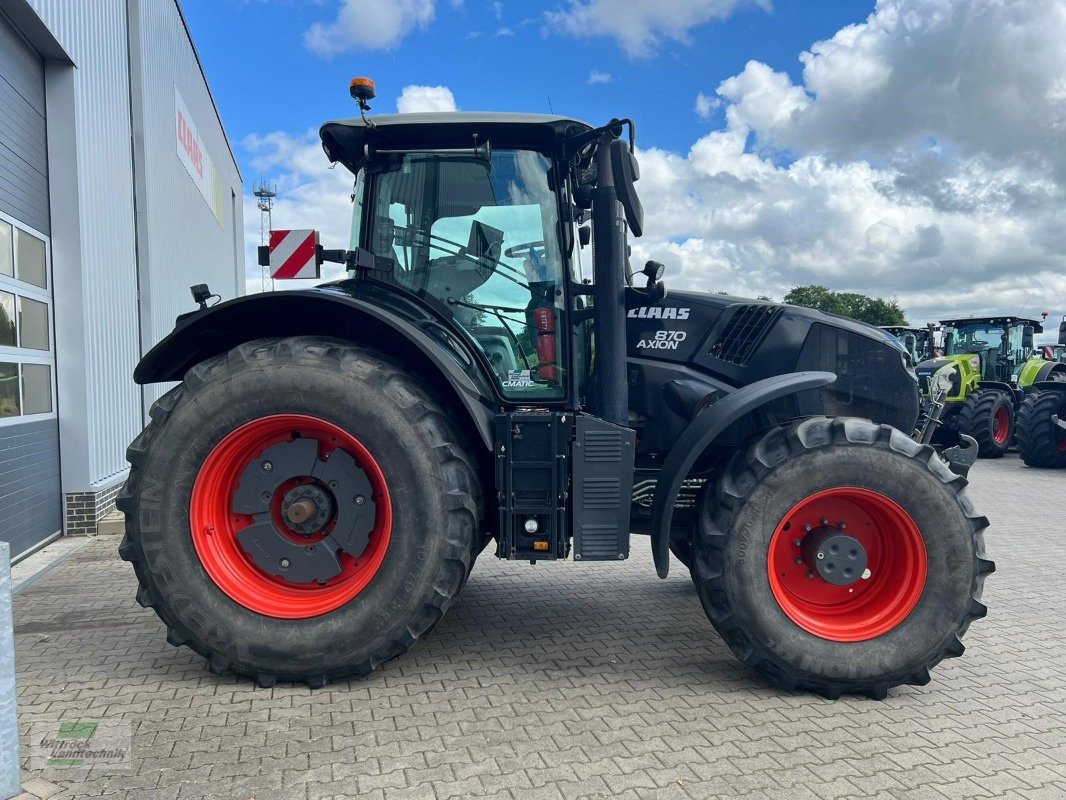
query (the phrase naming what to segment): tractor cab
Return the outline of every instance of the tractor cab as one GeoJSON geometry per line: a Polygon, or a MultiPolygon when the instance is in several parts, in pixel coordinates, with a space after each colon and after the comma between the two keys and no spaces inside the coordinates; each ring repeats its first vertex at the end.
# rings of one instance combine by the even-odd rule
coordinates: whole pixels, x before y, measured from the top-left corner
{"type": "Polygon", "coordinates": [[[943,321],[945,358],[977,358],[979,362],[975,366],[982,381],[996,381],[1004,383],[1017,383],[1020,368],[1034,353],[1034,334],[1043,332],[1042,324],[1038,320],[1012,317],[990,317],[952,320],[943,321]]]}
{"type": "MultiPolygon", "coordinates": [[[[605,418],[625,422],[624,384],[592,391],[591,332],[594,265],[582,265],[580,247],[591,240],[591,222],[598,213],[607,229],[617,226],[621,237],[610,248],[603,244],[596,284],[612,292],[611,302],[600,303],[602,329],[624,327],[624,300],[620,295],[628,273],[624,234],[640,235],[643,213],[632,185],[639,175],[628,144],[618,137],[628,122],[615,120],[600,129],[561,116],[499,113],[424,113],[365,117],[326,123],[320,132],[328,158],[343,164],[356,175],[350,250],[343,253],[351,278],[372,277],[429,307],[474,351],[503,402],[560,405],[574,409],[588,400],[605,418]],[[593,194],[602,187],[612,194],[594,205],[593,194]],[[617,405],[613,413],[605,413],[604,404],[617,405]]],[[[600,348],[601,375],[608,377],[608,364],[625,362],[625,344],[619,339],[600,348]]]]}

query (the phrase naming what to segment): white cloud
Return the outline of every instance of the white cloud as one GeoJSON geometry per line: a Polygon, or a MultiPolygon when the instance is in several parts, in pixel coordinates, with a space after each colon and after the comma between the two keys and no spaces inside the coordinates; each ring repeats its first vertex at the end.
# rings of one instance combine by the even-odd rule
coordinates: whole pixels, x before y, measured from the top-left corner
{"type": "Polygon", "coordinates": [[[424,28],[434,20],[436,0],[343,0],[336,18],[331,24],[315,23],[304,35],[305,44],[313,51],[324,56],[331,56],[357,49],[382,50],[394,48],[409,33],[418,28],[424,28]]]}
{"type": "Polygon", "coordinates": [[[641,154],[641,188],[649,233],[635,248],[638,257],[654,257],[669,264],[674,286],[782,296],[792,286],[811,283],[899,298],[917,323],[948,314],[1018,311],[1028,299],[1030,312],[1049,305],[1066,314],[1066,226],[1061,222],[1066,195],[1066,55],[1066,7],[1055,0],[969,0],[881,0],[865,23],[847,27],[802,55],[803,83],[756,61],[718,87],[727,126],[698,140],[685,156],[652,149],[641,154]]]}
{"type": "Polygon", "coordinates": [[[590,73],[587,81],[589,85],[606,84],[610,83],[612,81],[612,77],[611,73],[603,72],[596,70],[592,70],[590,73]]]}
{"type": "Polygon", "coordinates": [[[694,109],[699,118],[708,119],[721,104],[721,101],[716,98],[711,97],[699,91],[695,100],[694,109]]]}
{"type": "MultiPolygon", "coordinates": [[[[780,297],[793,286],[810,283],[898,298],[916,323],[958,314],[1052,310],[1052,319],[1066,314],[1066,87],[1066,8],[1056,0],[881,0],[866,22],[846,28],[802,54],[803,78],[797,82],[757,61],[747,65],[701,104],[709,114],[716,101],[724,111],[725,127],[700,138],[684,153],[642,150],[640,190],[647,215],[645,237],[634,242],[634,261],[654,258],[668,264],[668,286],[780,297]]],[[[265,171],[281,170],[278,226],[334,226],[324,243],[344,244],[348,219],[348,190],[342,168],[329,173],[316,141],[273,134],[254,141],[265,171]]],[[[600,6],[605,0],[569,5],[566,14],[600,6]]],[[[250,231],[257,231],[255,206],[246,213],[250,231]]]]}
{"type": "Polygon", "coordinates": [[[457,108],[453,93],[447,86],[432,86],[410,85],[403,88],[397,102],[397,109],[399,113],[433,112],[442,112],[455,111],[457,108]]]}
{"type": "Polygon", "coordinates": [[[570,0],[563,10],[545,12],[545,17],[549,28],[573,36],[586,38],[603,36],[614,38],[630,57],[647,57],[653,55],[656,47],[663,39],[687,43],[692,29],[712,21],[727,18],[739,7],[754,5],[767,9],[771,6],[770,0],[570,0]]]}

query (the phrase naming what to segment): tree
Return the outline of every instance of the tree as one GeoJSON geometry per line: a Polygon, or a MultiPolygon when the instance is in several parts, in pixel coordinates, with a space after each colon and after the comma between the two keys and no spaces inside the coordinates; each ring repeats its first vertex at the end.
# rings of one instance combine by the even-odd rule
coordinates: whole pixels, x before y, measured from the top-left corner
{"type": "Polygon", "coordinates": [[[838,314],[875,325],[907,325],[905,313],[896,300],[870,297],[859,293],[837,292],[823,286],[812,285],[793,288],[784,298],[785,303],[816,309],[824,312],[838,314]]]}

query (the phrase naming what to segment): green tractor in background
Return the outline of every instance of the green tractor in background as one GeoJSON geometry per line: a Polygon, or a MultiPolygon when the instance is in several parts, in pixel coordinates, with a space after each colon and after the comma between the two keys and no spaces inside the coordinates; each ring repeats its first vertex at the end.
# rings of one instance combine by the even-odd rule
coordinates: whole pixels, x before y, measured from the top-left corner
{"type": "Polygon", "coordinates": [[[1030,392],[1052,382],[1062,382],[1066,387],[1066,365],[1047,361],[1034,350],[1034,334],[1043,332],[1042,321],[1012,316],[997,316],[942,320],[944,356],[927,359],[916,366],[923,409],[928,414],[941,404],[934,437],[944,440],[960,434],[973,437],[978,443],[980,457],[991,458],[1003,456],[1012,442],[1017,414],[1030,392]]]}
{"type": "Polygon", "coordinates": [[[1064,316],[1059,327],[1058,345],[1047,345],[1040,348],[1045,359],[1047,376],[1031,386],[1018,411],[1016,440],[1019,452],[1024,462],[1029,466],[1044,468],[1066,468],[1066,316],[1064,316]]]}
{"type": "Polygon", "coordinates": [[[909,365],[912,367],[934,356],[936,327],[931,323],[926,327],[900,326],[880,326],[881,330],[895,337],[906,350],[909,365]]]}

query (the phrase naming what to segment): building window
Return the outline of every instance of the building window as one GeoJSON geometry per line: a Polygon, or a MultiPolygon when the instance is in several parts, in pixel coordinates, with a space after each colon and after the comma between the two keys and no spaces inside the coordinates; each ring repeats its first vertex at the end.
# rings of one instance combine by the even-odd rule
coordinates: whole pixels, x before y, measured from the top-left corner
{"type": "Polygon", "coordinates": [[[8,216],[0,214],[0,426],[55,415],[55,364],[52,303],[50,290],[50,244],[48,238],[27,228],[8,216]]]}

